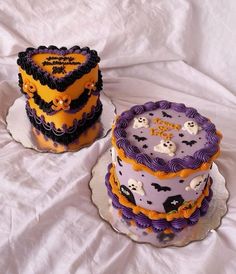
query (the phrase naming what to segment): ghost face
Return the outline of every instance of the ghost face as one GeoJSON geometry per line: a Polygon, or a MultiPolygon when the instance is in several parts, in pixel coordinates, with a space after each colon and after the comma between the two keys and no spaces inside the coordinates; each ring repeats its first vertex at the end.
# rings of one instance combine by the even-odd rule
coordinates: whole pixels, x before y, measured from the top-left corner
{"type": "Polygon", "coordinates": [[[129,179],[128,182],[128,187],[131,191],[136,193],[142,196],[145,194],[143,189],[142,182],[134,180],[135,179],[129,179]]]}
{"type": "Polygon", "coordinates": [[[205,175],[201,175],[199,176],[198,176],[192,179],[190,183],[190,185],[185,188],[186,191],[195,190],[193,191],[198,191],[201,187],[206,181],[207,180],[207,176],[205,175]]]}
{"type": "Polygon", "coordinates": [[[200,128],[196,122],[192,121],[187,121],[184,123],[184,127],[183,125],[182,130],[184,130],[188,132],[188,133],[192,135],[196,135],[201,128],[200,128]]]}
{"type": "Polygon", "coordinates": [[[167,154],[172,157],[173,156],[175,155],[176,147],[175,143],[173,141],[167,140],[161,140],[160,144],[159,144],[155,146],[154,147],[154,151],[161,153],[163,153],[167,154]]]}
{"type": "Polygon", "coordinates": [[[149,127],[148,120],[148,119],[144,117],[140,117],[138,118],[134,118],[134,122],[133,127],[134,129],[143,128],[147,128],[149,127]]]}

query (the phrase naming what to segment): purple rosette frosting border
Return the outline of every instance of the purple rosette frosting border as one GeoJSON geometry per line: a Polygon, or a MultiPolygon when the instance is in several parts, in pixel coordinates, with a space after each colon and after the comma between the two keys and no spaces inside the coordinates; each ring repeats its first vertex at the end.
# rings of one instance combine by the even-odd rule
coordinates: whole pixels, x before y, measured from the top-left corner
{"type": "Polygon", "coordinates": [[[138,163],[142,164],[150,168],[154,172],[158,171],[169,172],[177,172],[183,169],[195,169],[199,168],[202,164],[208,162],[210,158],[218,152],[219,148],[220,137],[218,135],[214,124],[210,122],[210,120],[198,113],[196,109],[190,107],[186,107],[183,103],[176,103],[163,100],[163,101],[152,102],[148,102],[143,105],[134,105],[131,109],[124,112],[119,116],[116,122],[114,129],[114,135],[116,139],[116,143],[117,147],[123,149],[125,155],[134,160],[138,163]],[[207,145],[206,143],[205,147],[197,151],[191,156],[186,156],[182,158],[176,158],[166,161],[159,157],[153,158],[146,154],[141,152],[138,147],[132,145],[126,137],[127,136],[126,129],[132,119],[136,116],[148,111],[156,110],[157,109],[171,109],[177,111],[175,112],[184,113],[187,117],[192,119],[200,125],[206,133],[207,145]]]}
{"type": "Polygon", "coordinates": [[[112,206],[116,209],[121,210],[122,214],[122,218],[126,220],[133,220],[136,222],[137,226],[144,229],[150,227],[157,233],[169,228],[173,230],[174,232],[178,232],[182,231],[185,227],[194,225],[199,221],[200,217],[205,215],[208,211],[209,205],[213,195],[213,192],[211,188],[209,190],[209,195],[203,199],[201,207],[196,209],[189,218],[176,218],[171,221],[168,221],[165,219],[152,220],[142,213],[136,214],[133,213],[132,209],[121,204],[120,203],[118,197],[112,192],[112,188],[109,181],[111,175],[110,170],[113,164],[108,164],[108,171],[105,177],[105,186],[106,184],[108,194],[112,201],[112,206]]]}

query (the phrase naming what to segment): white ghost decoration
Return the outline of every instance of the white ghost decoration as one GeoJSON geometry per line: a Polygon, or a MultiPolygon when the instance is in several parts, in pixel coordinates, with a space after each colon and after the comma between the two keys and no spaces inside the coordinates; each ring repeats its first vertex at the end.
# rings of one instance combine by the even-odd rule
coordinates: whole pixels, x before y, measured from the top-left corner
{"type": "Polygon", "coordinates": [[[114,147],[111,148],[111,150],[112,162],[115,166],[116,164],[116,158],[117,156],[116,151],[114,147]]]}
{"type": "Polygon", "coordinates": [[[205,179],[208,177],[205,175],[200,175],[196,177],[191,180],[190,185],[185,188],[186,191],[195,190],[193,191],[198,191],[205,182],[205,179]]]}
{"type": "Polygon", "coordinates": [[[167,140],[161,140],[159,145],[154,146],[154,151],[162,153],[165,153],[172,157],[173,156],[175,155],[176,147],[175,143],[173,141],[167,140]]]}
{"type": "Polygon", "coordinates": [[[137,180],[131,178],[131,179],[128,180],[128,188],[134,192],[142,196],[146,195],[145,194],[144,189],[143,191],[143,186],[142,182],[138,181],[135,181],[137,180]]]}
{"type": "Polygon", "coordinates": [[[192,121],[187,121],[184,123],[184,127],[183,125],[182,130],[186,131],[190,134],[192,135],[196,135],[201,128],[196,122],[192,121]]]}
{"type": "Polygon", "coordinates": [[[149,128],[149,126],[148,119],[144,117],[140,117],[138,118],[134,118],[134,122],[133,127],[134,129],[143,128],[149,128]]]}

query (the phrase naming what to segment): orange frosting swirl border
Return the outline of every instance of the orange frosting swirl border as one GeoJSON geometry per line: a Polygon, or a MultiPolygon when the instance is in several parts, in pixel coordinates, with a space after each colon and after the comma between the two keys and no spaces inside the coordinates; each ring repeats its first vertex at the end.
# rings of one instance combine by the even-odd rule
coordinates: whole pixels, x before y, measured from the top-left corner
{"type": "Polygon", "coordinates": [[[188,218],[194,213],[196,209],[200,208],[203,200],[206,197],[208,197],[211,184],[212,184],[212,179],[210,178],[207,183],[202,193],[195,202],[191,201],[186,202],[182,205],[179,207],[177,212],[166,213],[162,213],[155,211],[146,209],[139,206],[135,205],[130,202],[120,193],[119,186],[119,182],[115,174],[115,167],[112,165],[110,172],[109,182],[112,190],[111,190],[113,194],[115,194],[118,198],[120,204],[131,209],[132,209],[133,213],[136,214],[142,213],[150,219],[153,220],[166,219],[167,221],[171,221],[178,218],[188,218]]]}

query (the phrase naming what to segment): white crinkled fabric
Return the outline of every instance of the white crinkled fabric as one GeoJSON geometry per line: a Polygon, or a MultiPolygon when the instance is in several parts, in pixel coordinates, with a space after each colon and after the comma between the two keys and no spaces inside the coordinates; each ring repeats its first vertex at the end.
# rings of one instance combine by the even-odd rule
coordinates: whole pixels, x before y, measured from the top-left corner
{"type": "Polygon", "coordinates": [[[137,1],[118,0],[56,1],[5,0],[0,2],[0,178],[0,273],[16,274],[51,273],[160,273],[235,273],[236,265],[236,194],[235,177],[236,147],[235,127],[236,123],[236,50],[235,20],[236,2],[232,0],[226,1],[163,0],[137,1]],[[88,183],[91,177],[91,170],[99,157],[110,145],[110,135],[79,152],[62,154],[38,153],[33,150],[26,149],[12,139],[6,129],[6,116],[9,107],[20,94],[17,84],[17,53],[28,47],[51,44],[70,47],[76,44],[96,49],[101,57],[101,68],[104,80],[104,92],[111,98],[119,113],[135,104],[141,104],[147,101],[165,99],[178,102],[197,108],[202,114],[210,118],[224,135],[221,156],[217,161],[217,165],[225,177],[230,194],[228,205],[229,209],[219,229],[211,233],[202,241],[196,242],[182,248],[171,248],[157,249],[149,245],[137,244],[124,236],[118,234],[99,217],[97,210],[91,201],[91,195],[88,183]]]}

